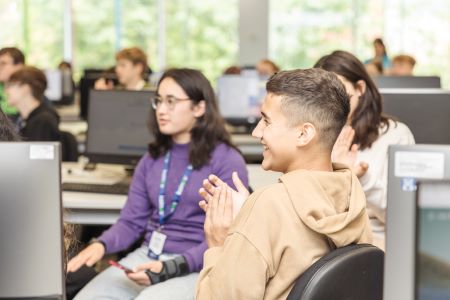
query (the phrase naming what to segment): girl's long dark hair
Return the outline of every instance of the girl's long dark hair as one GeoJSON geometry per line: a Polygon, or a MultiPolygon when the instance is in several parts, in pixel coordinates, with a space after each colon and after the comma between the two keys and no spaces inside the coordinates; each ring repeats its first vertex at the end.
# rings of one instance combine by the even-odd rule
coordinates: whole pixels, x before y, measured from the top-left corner
{"type": "Polygon", "coordinates": [[[13,127],[10,121],[6,115],[5,115],[1,109],[0,110],[0,141],[17,141],[20,139],[16,132],[15,132],[13,127]]]}
{"type": "MultiPolygon", "coordinates": [[[[165,78],[171,78],[181,87],[192,101],[192,105],[196,105],[201,101],[205,101],[205,111],[204,115],[198,118],[191,132],[191,139],[189,153],[189,159],[194,169],[199,169],[210,161],[212,152],[218,143],[223,143],[231,147],[236,148],[231,142],[230,134],[226,131],[224,120],[220,114],[213,89],[208,80],[201,72],[193,69],[181,68],[179,69],[170,69],[165,72],[159,81],[158,87],[165,78]]],[[[159,129],[153,108],[150,113],[154,115],[149,118],[149,128],[155,138],[154,142],[149,144],[149,153],[155,159],[163,155],[171,148],[172,144],[171,136],[162,134],[159,129]]]]}
{"type": "Polygon", "coordinates": [[[385,126],[386,131],[389,127],[389,117],[383,114],[382,103],[382,98],[375,84],[365,69],[363,65],[355,56],[348,52],[344,51],[334,51],[334,52],[321,58],[314,67],[333,72],[344,77],[355,86],[359,80],[363,80],[366,84],[366,89],[364,93],[360,98],[357,106],[351,117],[351,125],[355,131],[355,135],[353,143],[358,144],[361,150],[368,148],[376,141],[379,135],[379,128],[385,126]]]}

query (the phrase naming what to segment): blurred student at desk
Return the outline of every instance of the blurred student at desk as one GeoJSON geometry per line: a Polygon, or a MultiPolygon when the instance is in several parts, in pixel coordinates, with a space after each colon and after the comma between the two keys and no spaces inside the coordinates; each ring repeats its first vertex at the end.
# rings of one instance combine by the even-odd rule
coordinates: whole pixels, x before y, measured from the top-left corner
{"type": "Polygon", "coordinates": [[[8,104],[6,97],[5,90],[5,83],[9,80],[11,75],[16,71],[23,67],[25,63],[25,57],[23,53],[18,48],[12,47],[6,47],[1,49],[0,50],[0,109],[2,109],[3,113],[9,116],[16,117],[18,113],[17,109],[12,106],[8,104]]]}
{"type": "MultiPolygon", "coordinates": [[[[152,72],[147,63],[147,56],[139,47],[133,47],[131,48],[126,48],[120,51],[116,55],[116,63],[115,70],[120,86],[118,87],[128,90],[139,90],[151,88],[145,79],[152,73],[152,72]]],[[[95,89],[114,89],[114,85],[112,81],[104,78],[99,78],[95,84],[95,89]]]]}
{"type": "Polygon", "coordinates": [[[47,86],[47,82],[45,74],[37,68],[30,66],[25,66],[12,74],[5,86],[6,90],[8,104],[17,109],[20,115],[19,124],[19,133],[26,141],[60,141],[61,134],[58,127],[60,119],[57,113],[54,109],[44,102],[44,93],[47,86]]]}
{"type": "Polygon", "coordinates": [[[403,55],[398,55],[393,58],[392,63],[392,67],[390,70],[389,75],[394,76],[413,76],[414,66],[415,68],[416,61],[412,56],[401,54],[403,55]]]}

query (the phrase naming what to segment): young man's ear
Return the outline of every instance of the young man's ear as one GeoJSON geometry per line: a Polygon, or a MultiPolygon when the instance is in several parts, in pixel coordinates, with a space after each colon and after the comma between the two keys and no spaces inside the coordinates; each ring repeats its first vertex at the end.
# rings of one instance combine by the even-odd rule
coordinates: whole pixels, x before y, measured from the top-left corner
{"type": "Polygon", "coordinates": [[[297,142],[296,144],[298,147],[307,146],[316,135],[316,130],[313,124],[309,123],[303,123],[299,129],[299,134],[297,138],[297,142]]]}
{"type": "Polygon", "coordinates": [[[206,109],[206,105],[205,100],[201,100],[200,102],[194,105],[193,109],[194,117],[198,118],[202,117],[205,113],[206,109]]]}

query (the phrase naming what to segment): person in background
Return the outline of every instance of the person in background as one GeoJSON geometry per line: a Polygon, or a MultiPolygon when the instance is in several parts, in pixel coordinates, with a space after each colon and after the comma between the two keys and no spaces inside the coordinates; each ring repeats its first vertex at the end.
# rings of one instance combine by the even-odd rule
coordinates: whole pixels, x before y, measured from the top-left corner
{"type": "Polygon", "coordinates": [[[241,68],[237,66],[231,66],[224,70],[223,75],[240,75],[241,73],[241,68]]]}
{"type": "Polygon", "coordinates": [[[402,54],[404,55],[398,55],[393,58],[392,63],[392,67],[390,70],[390,75],[395,76],[413,76],[413,72],[416,62],[416,61],[412,56],[406,55],[402,54]]]}
{"type": "Polygon", "coordinates": [[[0,107],[6,115],[10,116],[13,120],[16,118],[18,113],[17,109],[9,105],[8,104],[4,88],[5,83],[9,80],[11,74],[23,67],[25,63],[25,57],[23,53],[18,48],[12,47],[6,47],[1,49],[0,50],[0,107]]]}
{"type": "Polygon", "coordinates": [[[256,66],[256,69],[259,75],[264,77],[268,77],[278,72],[280,69],[274,62],[268,59],[263,59],[258,62],[256,66]]]}
{"type": "Polygon", "coordinates": [[[63,61],[59,63],[58,68],[61,71],[62,75],[62,96],[61,103],[66,104],[70,104],[74,102],[75,92],[75,84],[73,78],[72,66],[70,62],[64,61],[63,61]]]}
{"type": "Polygon", "coordinates": [[[381,38],[377,38],[373,41],[374,53],[375,54],[373,58],[366,61],[365,64],[372,63],[379,63],[382,65],[382,69],[384,70],[388,70],[391,66],[391,62],[387,54],[386,46],[381,38]]]}
{"type": "Polygon", "coordinates": [[[414,138],[410,130],[406,125],[387,116],[383,113],[382,98],[375,84],[366,71],[363,64],[351,53],[343,51],[336,51],[319,59],[315,67],[336,73],[344,85],[350,97],[350,112],[347,122],[336,142],[333,152],[333,161],[344,163],[351,167],[359,179],[366,195],[369,215],[372,219],[372,228],[383,232],[384,228],[387,191],[388,153],[388,145],[403,145],[414,144],[414,138]]]}
{"type": "Polygon", "coordinates": [[[334,248],[356,243],[371,243],[371,235],[364,194],[358,180],[348,167],[332,163],[331,156],[333,145],[350,111],[349,98],[342,84],[335,74],[318,69],[281,71],[271,77],[267,84],[267,95],[261,109],[262,118],[251,135],[259,139],[264,149],[263,154],[262,169],[283,172],[278,182],[257,190],[249,196],[247,190],[236,180],[237,191],[232,189],[217,176],[211,175],[199,192],[203,199],[199,204],[206,210],[205,233],[209,248],[204,254],[204,267],[199,277],[196,290],[196,300],[261,299],[286,299],[298,277],[316,261],[334,248]]]}
{"type": "Polygon", "coordinates": [[[364,65],[364,66],[368,74],[372,77],[379,76],[383,75],[383,68],[381,63],[379,62],[371,62],[364,65]]]}
{"type": "MultiPolygon", "coordinates": [[[[128,90],[141,90],[150,87],[147,82],[148,75],[151,74],[151,70],[147,64],[147,55],[138,47],[124,48],[116,54],[116,62],[115,71],[121,88],[128,90]]],[[[95,82],[95,89],[113,89],[114,87],[113,82],[104,78],[101,78],[95,82]]]]}
{"type": "Polygon", "coordinates": [[[204,237],[203,226],[205,215],[198,205],[198,190],[201,186],[204,178],[213,173],[222,177],[227,184],[232,184],[232,173],[235,172],[243,178],[244,186],[248,185],[246,165],[238,150],[231,143],[229,134],[225,128],[224,121],[219,112],[213,89],[204,75],[198,71],[190,69],[172,69],[165,72],[158,83],[157,94],[151,101],[153,109],[150,113],[155,114],[149,127],[156,139],[149,146],[149,151],[140,161],[134,173],[127,201],[117,222],[68,263],[68,272],[74,272],[84,264],[91,266],[102,258],[105,253],[114,253],[126,249],[144,235],[143,245],[127,255],[119,262],[131,270],[127,273],[115,267],[110,267],[101,273],[82,289],[75,299],[156,299],[161,300],[194,299],[195,283],[203,264],[203,254],[207,247],[204,237]]]}
{"type": "Polygon", "coordinates": [[[45,74],[37,68],[30,66],[24,66],[12,74],[5,86],[8,104],[17,109],[20,115],[19,132],[25,141],[60,141],[60,132],[58,127],[60,119],[55,110],[47,104],[43,102],[45,89],[46,91],[47,83],[45,74]]]}

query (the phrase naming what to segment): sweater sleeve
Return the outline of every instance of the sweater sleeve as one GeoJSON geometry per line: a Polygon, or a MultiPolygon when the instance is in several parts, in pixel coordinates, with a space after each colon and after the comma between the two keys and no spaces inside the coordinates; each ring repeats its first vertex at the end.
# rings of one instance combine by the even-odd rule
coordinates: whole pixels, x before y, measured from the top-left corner
{"type": "Polygon", "coordinates": [[[98,239],[105,243],[107,253],[114,253],[126,249],[141,236],[145,229],[146,225],[151,213],[151,207],[149,199],[148,201],[147,191],[145,183],[146,165],[146,161],[150,159],[147,153],[141,160],[136,168],[130,188],[128,198],[120,214],[118,221],[101,235],[98,239]]]}
{"type": "Polygon", "coordinates": [[[245,186],[249,186],[248,179],[248,173],[245,162],[241,154],[236,150],[224,145],[220,145],[217,150],[214,154],[212,160],[212,169],[213,173],[227,183],[230,187],[235,188],[232,179],[232,173],[237,172],[239,177],[245,186]]]}
{"type": "MultiPolygon", "coordinates": [[[[218,148],[213,154],[211,162],[212,172],[233,188],[234,186],[232,179],[232,172],[236,171],[244,184],[244,185],[248,186],[248,174],[245,162],[241,155],[235,150],[220,144],[217,148],[218,148]]],[[[186,251],[181,254],[185,257],[191,272],[198,272],[202,269],[203,263],[203,254],[208,247],[206,241],[205,241],[200,244],[186,251]]]]}
{"type": "Polygon", "coordinates": [[[247,238],[238,232],[228,236],[223,247],[216,247],[208,249],[205,253],[204,260],[204,267],[197,282],[196,291],[196,300],[207,300],[212,299],[216,300],[225,299],[264,299],[265,287],[269,277],[269,270],[268,265],[261,254],[247,238]]]}

